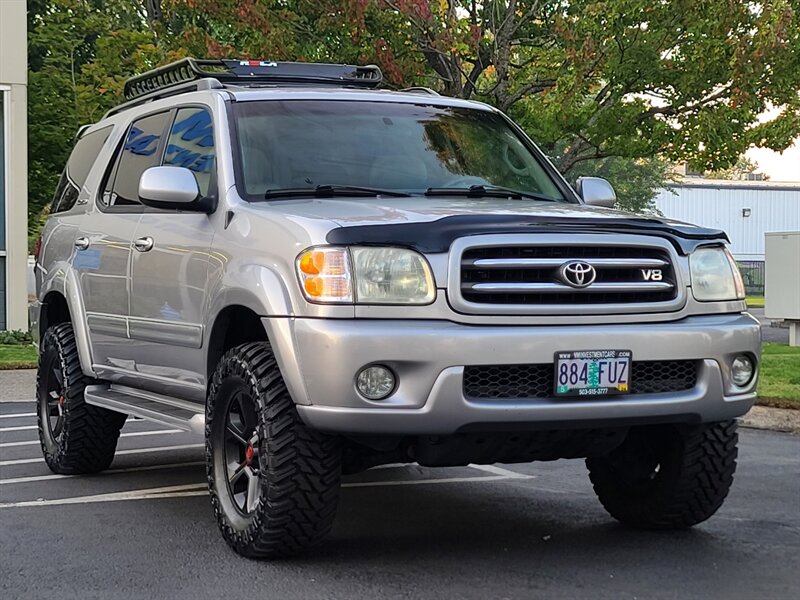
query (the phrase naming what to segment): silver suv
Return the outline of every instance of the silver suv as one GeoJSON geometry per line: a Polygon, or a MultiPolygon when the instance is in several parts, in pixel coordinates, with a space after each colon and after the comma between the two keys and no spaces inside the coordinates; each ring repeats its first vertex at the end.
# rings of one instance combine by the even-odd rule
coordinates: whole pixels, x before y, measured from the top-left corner
{"type": "Polygon", "coordinates": [[[758,322],[746,313],[743,285],[722,232],[613,210],[614,190],[603,179],[583,178],[573,190],[521,129],[490,105],[439,96],[427,89],[382,91],[377,67],[187,59],[131,79],[126,85],[128,101],[80,132],[56,194],[36,264],[38,300],[30,315],[40,343],[38,382],[39,435],[47,465],[57,473],[92,473],[109,467],[126,413],[205,435],[209,491],[223,537],[238,553],[250,557],[274,557],[298,551],[322,539],[333,524],[341,475],[387,463],[410,462],[436,467],[584,457],[598,498],[613,517],[630,526],[661,529],[685,528],[705,520],[719,508],[732,482],[737,450],[736,420],[754,404],[760,345],[758,322]]]}

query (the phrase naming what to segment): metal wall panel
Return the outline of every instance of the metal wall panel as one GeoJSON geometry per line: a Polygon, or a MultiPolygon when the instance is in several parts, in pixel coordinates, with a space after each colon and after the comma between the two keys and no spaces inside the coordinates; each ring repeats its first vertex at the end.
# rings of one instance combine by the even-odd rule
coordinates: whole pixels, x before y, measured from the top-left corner
{"type": "Polygon", "coordinates": [[[656,207],[665,217],[726,231],[732,242],[731,250],[738,260],[764,260],[766,232],[800,231],[800,184],[781,186],[769,184],[759,186],[682,186],[660,192],[656,199],[656,207]],[[743,209],[750,209],[750,216],[744,216],[743,209]]]}

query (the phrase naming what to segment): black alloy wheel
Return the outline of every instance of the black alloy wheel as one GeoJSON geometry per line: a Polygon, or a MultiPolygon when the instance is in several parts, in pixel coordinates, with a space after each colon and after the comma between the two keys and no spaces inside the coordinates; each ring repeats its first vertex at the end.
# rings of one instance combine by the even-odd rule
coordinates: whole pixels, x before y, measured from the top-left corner
{"type": "Polygon", "coordinates": [[[341,443],[339,438],[310,429],[303,423],[289,394],[269,344],[265,342],[253,342],[233,348],[222,357],[212,377],[206,411],[206,444],[207,474],[212,506],[223,537],[236,552],[249,558],[275,558],[295,554],[320,542],[330,532],[336,512],[341,471],[341,443]]]}

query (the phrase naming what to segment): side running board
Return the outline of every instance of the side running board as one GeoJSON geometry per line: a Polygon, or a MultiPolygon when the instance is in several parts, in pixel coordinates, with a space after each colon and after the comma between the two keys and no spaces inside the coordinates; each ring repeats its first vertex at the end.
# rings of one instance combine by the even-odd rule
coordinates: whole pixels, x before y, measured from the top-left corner
{"type": "Polygon", "coordinates": [[[204,433],[205,419],[204,407],[202,405],[128,387],[108,384],[87,386],[85,390],[85,401],[89,404],[159,423],[171,427],[200,434],[204,433]]]}

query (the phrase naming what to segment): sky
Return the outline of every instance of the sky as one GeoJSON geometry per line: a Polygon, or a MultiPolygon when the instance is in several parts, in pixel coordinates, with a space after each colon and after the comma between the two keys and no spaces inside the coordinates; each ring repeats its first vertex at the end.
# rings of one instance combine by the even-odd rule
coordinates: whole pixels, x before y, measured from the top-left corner
{"type": "MultiPolygon", "coordinates": [[[[800,182],[800,138],[797,138],[792,146],[780,153],[768,149],[752,148],[745,153],[749,159],[759,164],[758,172],[766,173],[771,181],[781,181],[800,182]]],[[[780,108],[770,107],[757,118],[761,122],[767,122],[778,116],[782,112],[780,108]]]]}
{"type": "Polygon", "coordinates": [[[746,152],[746,156],[751,160],[757,162],[759,166],[758,172],[766,173],[771,181],[785,181],[800,182],[800,138],[793,145],[782,153],[780,153],[767,149],[752,148],[746,152]]]}

